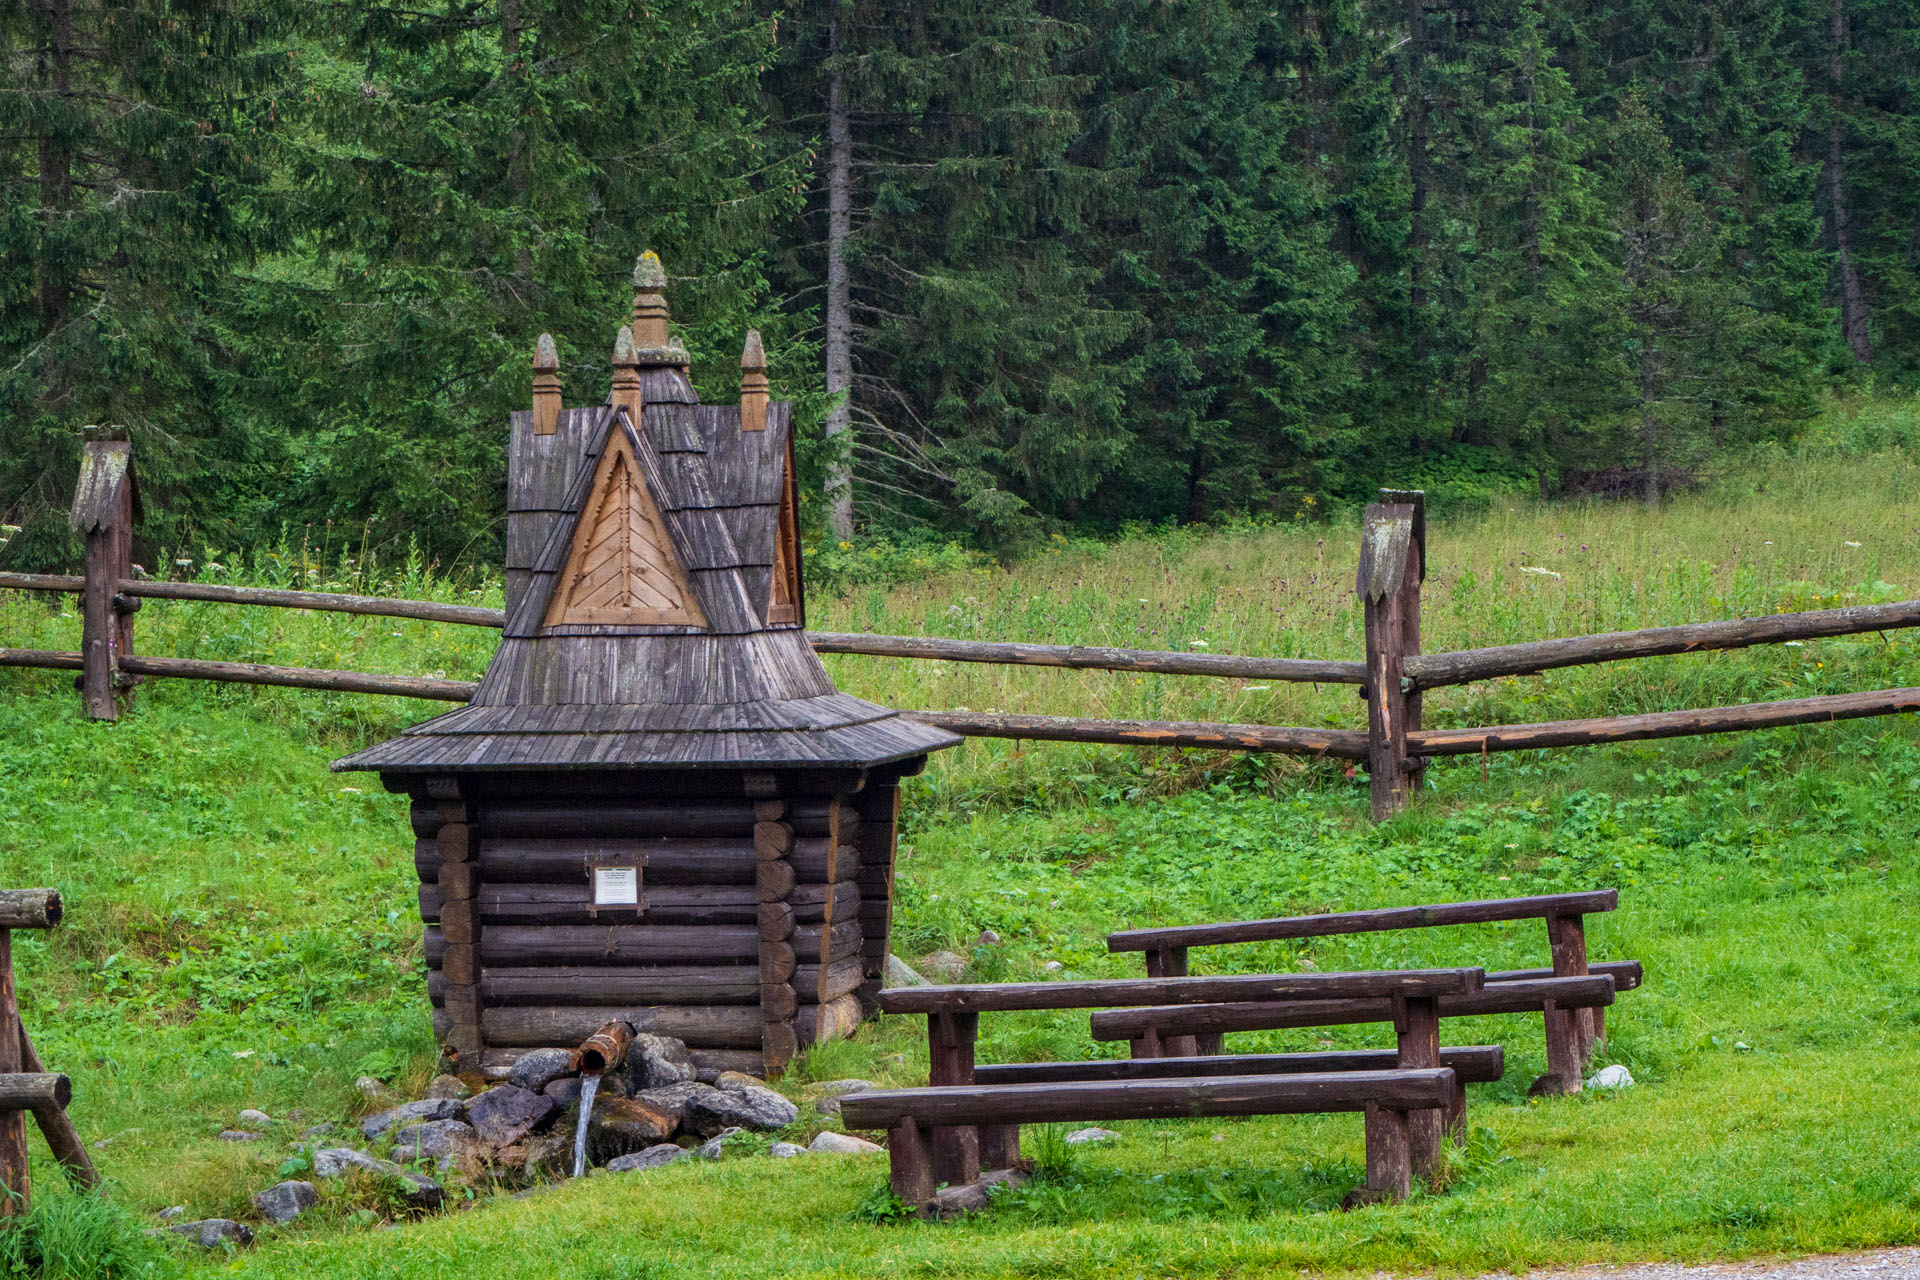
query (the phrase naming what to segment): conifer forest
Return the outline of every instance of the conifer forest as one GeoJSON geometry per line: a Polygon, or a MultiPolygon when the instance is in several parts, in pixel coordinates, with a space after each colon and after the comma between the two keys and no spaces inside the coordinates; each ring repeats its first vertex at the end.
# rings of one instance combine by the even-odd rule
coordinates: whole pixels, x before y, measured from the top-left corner
{"type": "Polygon", "coordinates": [[[729,383],[747,329],[765,335],[775,394],[798,401],[810,537],[953,537],[992,551],[1122,524],[1309,517],[1389,483],[1447,493],[1608,494],[1653,503],[1757,443],[1791,436],[1836,385],[1900,387],[1920,368],[1920,8],[1903,0],[980,0],[312,0],[0,0],[0,522],[0,567],[50,568],[74,562],[65,517],[84,425],[118,424],[136,441],[149,551],[260,543],[306,525],[369,548],[415,546],[441,564],[498,562],[508,410],[527,405],[536,337],[555,336],[568,404],[600,402],[635,255],[651,247],[668,267],[675,323],[701,377],[729,383]]]}

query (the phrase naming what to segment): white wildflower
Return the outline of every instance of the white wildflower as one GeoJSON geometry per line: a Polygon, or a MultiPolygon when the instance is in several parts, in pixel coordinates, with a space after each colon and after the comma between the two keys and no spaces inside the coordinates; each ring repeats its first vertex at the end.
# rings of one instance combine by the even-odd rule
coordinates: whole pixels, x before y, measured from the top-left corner
{"type": "Polygon", "coordinates": [[[1846,541],[1843,545],[1849,548],[1858,548],[1863,545],[1857,541],[1846,541]]]}
{"type": "Polygon", "coordinates": [[[1556,580],[1562,580],[1562,574],[1543,567],[1521,566],[1520,572],[1528,574],[1547,577],[1556,580]]]}
{"type": "Polygon", "coordinates": [[[1203,639],[1196,639],[1188,642],[1189,647],[1204,648],[1209,646],[1207,641],[1203,639]]]}

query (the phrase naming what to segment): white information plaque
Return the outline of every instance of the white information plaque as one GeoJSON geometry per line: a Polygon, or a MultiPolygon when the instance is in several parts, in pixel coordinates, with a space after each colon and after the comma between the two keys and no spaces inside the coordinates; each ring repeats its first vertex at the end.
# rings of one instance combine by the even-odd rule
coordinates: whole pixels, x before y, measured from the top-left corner
{"type": "Polygon", "coordinates": [[[593,868],[593,902],[595,906],[637,906],[639,902],[639,881],[638,868],[631,866],[601,866],[593,868]]]}

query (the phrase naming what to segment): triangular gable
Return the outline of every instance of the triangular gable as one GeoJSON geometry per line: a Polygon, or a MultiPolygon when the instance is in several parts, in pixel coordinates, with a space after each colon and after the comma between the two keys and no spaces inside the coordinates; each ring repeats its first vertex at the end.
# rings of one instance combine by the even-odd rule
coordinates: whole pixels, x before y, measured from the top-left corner
{"type": "Polygon", "coordinates": [[[705,628],[707,623],[647,480],[639,455],[643,446],[623,414],[619,415],[595,466],[592,487],[574,523],[567,557],[551,587],[542,615],[542,627],[589,625],[674,625],[705,628]]]}

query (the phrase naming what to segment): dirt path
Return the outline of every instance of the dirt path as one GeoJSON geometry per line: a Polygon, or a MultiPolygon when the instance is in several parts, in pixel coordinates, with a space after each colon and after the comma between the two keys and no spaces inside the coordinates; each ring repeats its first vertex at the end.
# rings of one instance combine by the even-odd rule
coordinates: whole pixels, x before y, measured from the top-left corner
{"type": "MultiPolygon", "coordinates": [[[[1905,1280],[1908,1276],[1920,1280],[1920,1248],[1909,1247],[1803,1258],[1798,1260],[1708,1264],[1693,1266],[1672,1263],[1582,1268],[1568,1271],[1545,1271],[1529,1273],[1525,1280],[1905,1280]]],[[[1486,1276],[1482,1280],[1506,1280],[1503,1276],[1486,1276]]]]}

